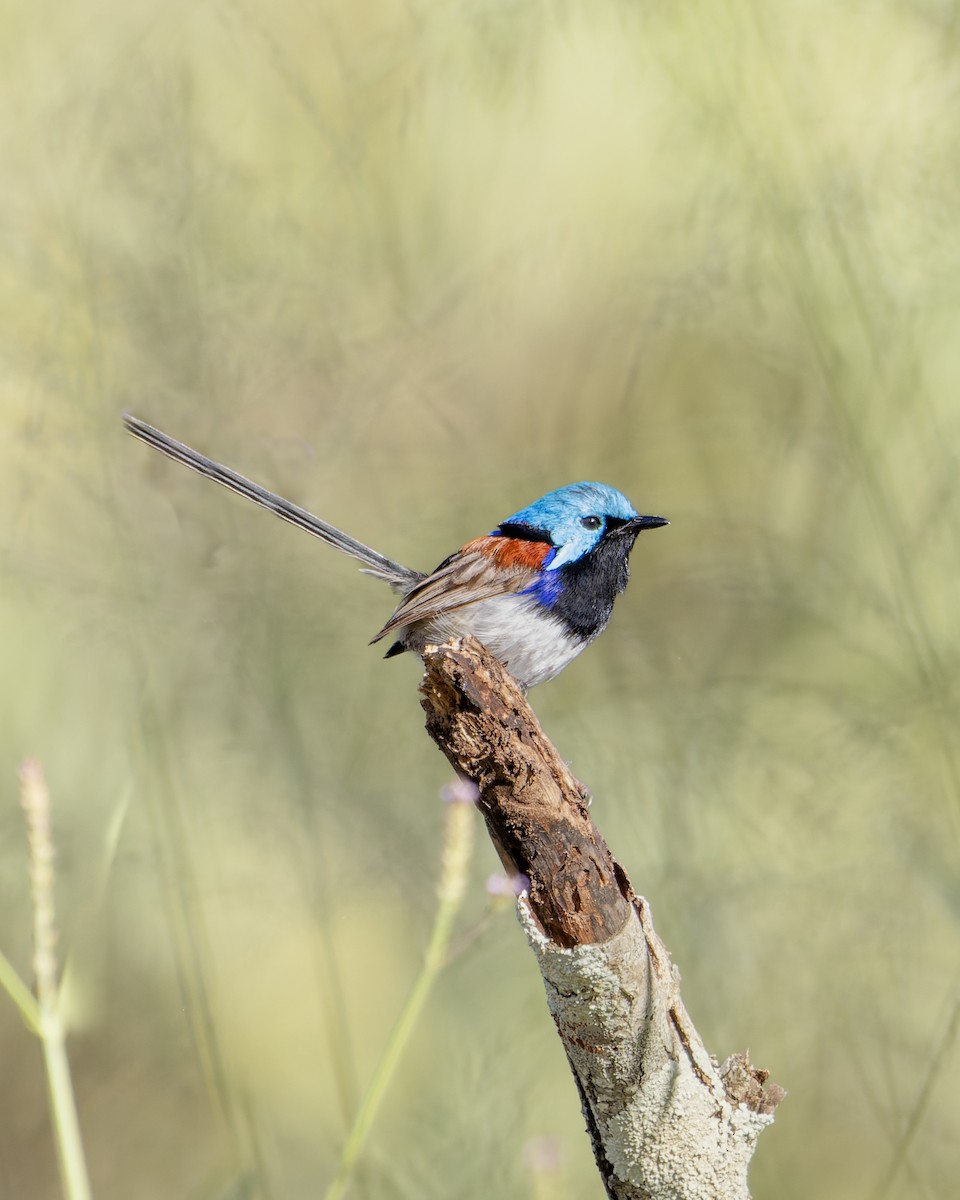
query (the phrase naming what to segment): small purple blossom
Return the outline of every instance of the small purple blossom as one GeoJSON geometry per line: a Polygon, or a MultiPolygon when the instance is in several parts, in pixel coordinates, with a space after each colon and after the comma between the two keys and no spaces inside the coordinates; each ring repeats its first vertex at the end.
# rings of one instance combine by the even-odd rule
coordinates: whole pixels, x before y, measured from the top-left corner
{"type": "Polygon", "coordinates": [[[495,897],[518,897],[525,894],[529,891],[530,881],[528,877],[521,873],[511,876],[504,873],[495,873],[488,877],[486,888],[488,894],[495,897]]]}
{"type": "Polygon", "coordinates": [[[479,798],[479,790],[474,782],[464,777],[460,776],[441,788],[439,794],[442,801],[448,804],[475,804],[479,798]]]}
{"type": "Polygon", "coordinates": [[[536,1135],[529,1138],[523,1146],[523,1156],[526,1164],[533,1173],[538,1174],[558,1171],[562,1168],[563,1158],[561,1143],[556,1137],[549,1135],[536,1135]]]}

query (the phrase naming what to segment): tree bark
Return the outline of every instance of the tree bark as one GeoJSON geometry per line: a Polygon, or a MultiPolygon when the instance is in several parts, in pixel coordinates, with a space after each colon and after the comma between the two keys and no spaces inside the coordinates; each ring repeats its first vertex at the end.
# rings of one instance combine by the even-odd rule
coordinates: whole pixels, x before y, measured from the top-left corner
{"type": "Polygon", "coordinates": [[[679,974],[655,931],[648,903],[637,895],[589,815],[587,794],[548,741],[518,685],[477,641],[468,639],[424,651],[425,673],[421,688],[428,732],[458,772],[475,782],[487,830],[509,874],[526,877],[517,912],[541,971],[550,1008],[576,1081],[596,1161],[608,1195],[618,1200],[749,1200],[747,1169],[758,1138],[785,1093],[742,1055],[733,1055],[720,1068],[706,1050],[680,999],[679,974]]]}

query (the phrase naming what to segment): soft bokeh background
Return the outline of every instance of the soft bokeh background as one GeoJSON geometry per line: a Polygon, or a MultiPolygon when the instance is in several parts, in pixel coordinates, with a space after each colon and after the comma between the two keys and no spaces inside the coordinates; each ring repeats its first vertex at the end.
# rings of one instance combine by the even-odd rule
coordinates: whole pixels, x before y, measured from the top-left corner
{"type": "MultiPolygon", "coordinates": [[[[448,768],[422,732],[415,659],[386,662],[366,644],[392,600],[339,556],[133,442],[117,420],[126,407],[423,569],[550,486],[601,477],[673,524],[638,543],[632,584],[603,640],[533,700],[548,731],[594,793],[597,821],[643,893],[683,973],[686,1005],[717,1056],[746,1048],[790,1092],[751,1169],[756,1198],[923,1199],[957,1194],[960,1058],[960,753],[957,748],[960,372],[960,11],[948,2],[467,3],[43,0],[1,12],[0,375],[0,945],[30,979],[30,907],[15,767],[28,751],[43,757],[55,801],[60,919],[76,1090],[96,1197],[318,1197],[331,1177],[352,1114],[417,970],[434,912],[448,768]]],[[[479,841],[456,946],[379,1117],[350,1195],[361,1197],[600,1196],[576,1096],[511,908],[486,896],[496,857],[479,841]]],[[[45,1200],[59,1191],[38,1047],[1,995],[0,1195],[45,1200]]]]}

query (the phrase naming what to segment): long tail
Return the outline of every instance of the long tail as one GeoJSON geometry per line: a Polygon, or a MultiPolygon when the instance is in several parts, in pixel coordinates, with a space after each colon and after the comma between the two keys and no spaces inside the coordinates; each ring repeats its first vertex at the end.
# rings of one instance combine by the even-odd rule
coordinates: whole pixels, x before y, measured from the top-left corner
{"type": "Polygon", "coordinates": [[[123,420],[128,431],[140,440],[178,462],[230,489],[364,564],[363,572],[381,579],[400,591],[404,591],[423,578],[422,574],[391,560],[304,509],[269,491],[227,467],[210,459],[129,413],[123,413],[123,420]]]}

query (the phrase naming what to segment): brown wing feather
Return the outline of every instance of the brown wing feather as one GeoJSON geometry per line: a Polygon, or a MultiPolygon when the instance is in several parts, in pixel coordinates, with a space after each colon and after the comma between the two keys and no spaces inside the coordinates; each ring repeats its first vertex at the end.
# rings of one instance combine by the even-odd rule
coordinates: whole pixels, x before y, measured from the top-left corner
{"type": "Polygon", "coordinates": [[[414,587],[397,608],[391,618],[371,641],[376,642],[388,635],[415,623],[433,619],[451,611],[497,596],[521,591],[530,584],[537,572],[525,566],[507,567],[494,565],[489,552],[479,548],[479,544],[489,539],[478,539],[447,560],[435,571],[414,587]]]}

